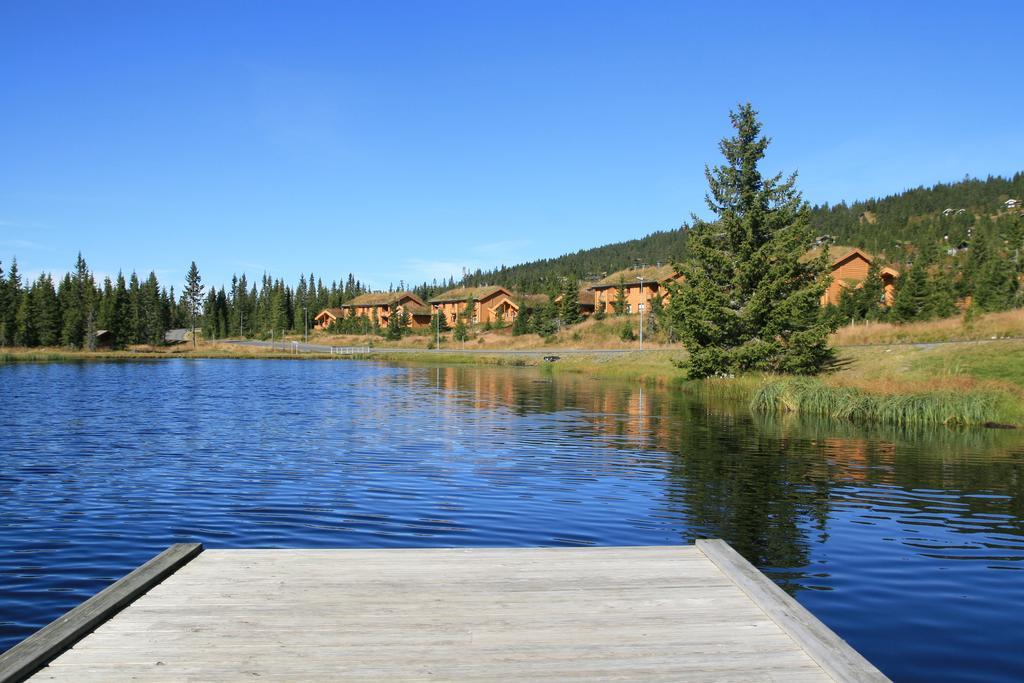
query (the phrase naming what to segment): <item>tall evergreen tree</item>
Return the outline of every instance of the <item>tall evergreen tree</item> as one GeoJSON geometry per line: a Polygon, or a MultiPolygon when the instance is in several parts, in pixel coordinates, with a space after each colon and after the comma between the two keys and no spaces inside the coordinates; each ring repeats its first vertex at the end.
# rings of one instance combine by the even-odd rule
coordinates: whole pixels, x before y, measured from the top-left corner
{"type": "Polygon", "coordinates": [[[468,330],[463,316],[459,316],[453,332],[453,336],[456,341],[465,342],[469,337],[468,330]]]}
{"type": "Polygon", "coordinates": [[[620,316],[626,312],[627,301],[625,281],[624,276],[620,276],[616,292],[616,296],[613,304],[613,308],[615,315],[620,316]]]}
{"type": "Polygon", "coordinates": [[[808,261],[803,258],[812,245],[814,236],[808,221],[809,208],[796,188],[796,174],[783,180],[781,174],[765,179],[758,168],[769,142],[750,103],[729,114],[737,134],[720,142],[720,149],[727,163],[705,171],[710,191],[705,200],[718,220],[710,223],[695,217],[689,240],[690,258],[679,267],[685,278],[669,302],[673,323],[691,354],[689,375],[693,378],[749,370],[812,374],[820,371],[833,354],[826,341],[833,326],[821,312],[819,302],[830,280],[824,254],[808,261]]]}
{"type": "Polygon", "coordinates": [[[18,344],[18,314],[21,309],[22,299],[25,294],[22,289],[22,283],[16,259],[12,259],[6,280],[4,308],[0,312],[0,341],[4,344],[18,344]]]}
{"type": "Polygon", "coordinates": [[[194,348],[197,347],[196,333],[197,325],[197,319],[200,313],[202,305],[202,299],[204,287],[196,264],[193,260],[186,276],[186,283],[182,295],[182,299],[185,305],[191,327],[194,348]]]}
{"type": "Polygon", "coordinates": [[[519,311],[513,321],[511,332],[513,336],[519,336],[530,333],[531,329],[530,313],[527,309],[526,301],[521,301],[519,305],[519,311]]]}
{"type": "Polygon", "coordinates": [[[925,267],[918,263],[903,277],[895,296],[892,312],[893,319],[899,322],[909,322],[927,319],[930,313],[929,306],[928,280],[925,267]]]}
{"type": "Polygon", "coordinates": [[[559,316],[565,325],[571,325],[579,323],[582,319],[582,314],[580,310],[578,285],[574,278],[565,278],[562,284],[561,299],[559,306],[559,316]]]}
{"type": "Polygon", "coordinates": [[[111,316],[108,329],[111,334],[114,348],[124,348],[133,342],[134,336],[130,296],[128,292],[125,279],[122,272],[119,271],[113,293],[113,298],[111,306],[111,316]]]}
{"type": "Polygon", "coordinates": [[[63,324],[62,331],[62,341],[66,345],[80,348],[84,346],[92,349],[96,340],[88,335],[95,333],[95,295],[93,278],[83,257],[79,252],[74,273],[67,276],[63,282],[60,291],[63,324]]]}
{"type": "Polygon", "coordinates": [[[55,346],[60,343],[61,325],[61,307],[53,283],[52,277],[48,274],[44,274],[39,277],[34,287],[34,305],[38,343],[43,346],[55,346]]]}
{"type": "Polygon", "coordinates": [[[36,347],[39,344],[36,325],[36,312],[34,304],[34,287],[30,287],[21,294],[15,320],[15,346],[36,347]]]}

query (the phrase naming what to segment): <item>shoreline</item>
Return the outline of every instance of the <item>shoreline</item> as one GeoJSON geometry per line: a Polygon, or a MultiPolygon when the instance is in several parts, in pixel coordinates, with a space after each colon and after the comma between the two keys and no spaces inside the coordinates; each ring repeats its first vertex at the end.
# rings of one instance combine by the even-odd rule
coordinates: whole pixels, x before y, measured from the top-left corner
{"type": "Polygon", "coordinates": [[[169,359],[368,360],[403,365],[486,365],[504,367],[532,367],[549,374],[578,374],[601,380],[637,381],[673,387],[704,400],[727,400],[747,403],[752,411],[763,413],[800,413],[862,423],[1019,428],[1024,422],[1024,368],[1024,342],[1016,338],[945,343],[858,345],[837,347],[837,370],[812,378],[750,374],[733,378],[687,379],[677,364],[686,360],[685,349],[619,350],[579,350],[555,349],[523,350],[473,349],[471,353],[460,350],[396,350],[378,346],[368,354],[335,355],[312,351],[297,352],[218,342],[192,349],[178,346],[119,351],[81,351],[62,349],[14,349],[0,352],[0,365],[20,363],[142,361],[169,359]],[[559,356],[555,362],[545,362],[544,355],[559,356]]]}

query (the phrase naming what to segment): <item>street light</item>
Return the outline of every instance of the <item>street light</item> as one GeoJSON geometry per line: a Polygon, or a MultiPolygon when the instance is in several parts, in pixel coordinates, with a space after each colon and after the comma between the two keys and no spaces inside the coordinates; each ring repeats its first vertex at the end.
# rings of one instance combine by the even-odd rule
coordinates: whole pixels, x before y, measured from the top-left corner
{"type": "Polygon", "coordinates": [[[440,351],[440,305],[437,303],[434,307],[435,312],[434,323],[436,331],[436,349],[440,351]]]}
{"type": "Polygon", "coordinates": [[[643,347],[643,335],[644,329],[643,324],[644,298],[644,280],[643,276],[638,276],[637,278],[640,282],[640,291],[641,299],[638,305],[640,319],[639,342],[639,350],[642,351],[643,347]]]}

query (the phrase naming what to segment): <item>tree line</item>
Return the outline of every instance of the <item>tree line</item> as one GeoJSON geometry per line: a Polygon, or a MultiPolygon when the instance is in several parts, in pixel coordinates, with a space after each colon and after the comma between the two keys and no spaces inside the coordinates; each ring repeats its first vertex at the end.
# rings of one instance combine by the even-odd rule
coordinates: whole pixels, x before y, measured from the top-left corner
{"type": "Polygon", "coordinates": [[[284,332],[300,332],[322,308],[338,306],[368,290],[351,273],[345,281],[325,285],[320,278],[302,276],[295,288],[265,274],[259,283],[250,283],[245,275],[233,276],[230,288],[205,288],[194,262],[188,274],[185,291],[161,285],[154,271],[143,280],[134,271],[128,276],[104,277],[100,283],[80,254],[72,271],[58,279],[46,272],[25,283],[15,258],[6,269],[0,261],[0,346],[96,348],[99,331],[106,331],[103,342],[119,349],[138,344],[163,344],[167,330],[196,325],[208,339],[243,336],[264,338],[284,332]]]}

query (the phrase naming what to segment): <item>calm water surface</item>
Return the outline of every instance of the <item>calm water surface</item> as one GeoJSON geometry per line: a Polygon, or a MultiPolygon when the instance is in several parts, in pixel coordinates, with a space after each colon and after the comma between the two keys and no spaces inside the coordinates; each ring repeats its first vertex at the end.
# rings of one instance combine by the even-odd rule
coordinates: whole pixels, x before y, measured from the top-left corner
{"type": "Polygon", "coordinates": [[[1024,677],[1024,437],[1014,432],[903,431],[755,417],[736,407],[699,404],[669,390],[572,378],[549,378],[535,370],[487,368],[401,368],[358,362],[184,360],[148,363],[0,365],[0,650],[5,649],[172,543],[198,540],[210,547],[356,547],[682,544],[701,537],[723,537],[893,678],[900,680],[1016,680],[1024,677]]]}

